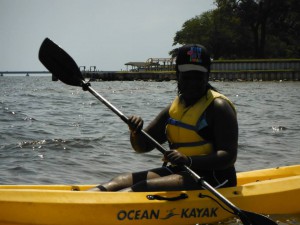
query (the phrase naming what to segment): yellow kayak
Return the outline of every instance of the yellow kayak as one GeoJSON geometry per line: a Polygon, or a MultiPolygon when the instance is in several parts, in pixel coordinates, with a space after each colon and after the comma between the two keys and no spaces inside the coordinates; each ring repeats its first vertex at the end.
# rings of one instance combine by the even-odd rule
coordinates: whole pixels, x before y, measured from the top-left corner
{"type": "MultiPolygon", "coordinates": [[[[227,219],[234,216],[222,208],[216,197],[206,190],[163,192],[135,192],[131,193],[113,192],[88,192],[84,191],[95,185],[0,185],[0,225],[13,225],[21,224],[28,225],[34,224],[45,225],[81,225],[85,224],[92,225],[132,225],[136,224],[151,225],[167,224],[179,225],[213,223],[227,219]]],[[[244,172],[238,173],[238,186],[231,188],[219,188],[219,192],[241,209],[267,215],[274,214],[300,214],[300,165],[291,166],[244,172]]]]}

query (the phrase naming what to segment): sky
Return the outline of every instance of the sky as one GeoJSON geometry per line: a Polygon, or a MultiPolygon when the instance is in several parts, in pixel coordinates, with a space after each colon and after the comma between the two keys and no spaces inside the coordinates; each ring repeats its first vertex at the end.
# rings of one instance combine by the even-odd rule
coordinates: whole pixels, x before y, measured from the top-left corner
{"type": "Polygon", "coordinates": [[[149,58],[168,58],[170,50],[176,47],[172,46],[174,37],[177,31],[181,30],[184,22],[198,15],[215,8],[214,0],[0,0],[0,71],[42,71],[46,70],[38,59],[38,51],[43,40],[47,37],[54,41],[73,57],[78,66],[84,66],[88,69],[96,65],[96,70],[105,71],[117,71],[126,69],[125,62],[144,62],[149,58]]]}

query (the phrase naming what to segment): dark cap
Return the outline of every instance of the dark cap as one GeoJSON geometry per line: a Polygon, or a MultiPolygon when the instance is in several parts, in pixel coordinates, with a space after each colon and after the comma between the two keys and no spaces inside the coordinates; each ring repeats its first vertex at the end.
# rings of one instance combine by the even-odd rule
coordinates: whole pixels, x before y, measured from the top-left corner
{"type": "Polygon", "coordinates": [[[208,52],[204,46],[197,44],[189,44],[183,46],[178,49],[178,54],[176,60],[176,70],[180,72],[197,71],[206,72],[210,72],[210,67],[211,61],[210,56],[208,52]]]}

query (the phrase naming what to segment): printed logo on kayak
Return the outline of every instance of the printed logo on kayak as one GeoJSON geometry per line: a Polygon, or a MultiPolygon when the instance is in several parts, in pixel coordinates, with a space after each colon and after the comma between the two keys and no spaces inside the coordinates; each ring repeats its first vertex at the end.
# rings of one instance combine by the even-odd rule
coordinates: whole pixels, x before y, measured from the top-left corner
{"type": "Polygon", "coordinates": [[[214,217],[218,217],[217,213],[218,207],[214,208],[184,208],[180,210],[175,208],[168,210],[164,211],[152,209],[150,210],[120,210],[117,214],[117,219],[121,221],[126,220],[165,220],[169,219],[173,217],[188,218],[193,218],[214,217]]]}

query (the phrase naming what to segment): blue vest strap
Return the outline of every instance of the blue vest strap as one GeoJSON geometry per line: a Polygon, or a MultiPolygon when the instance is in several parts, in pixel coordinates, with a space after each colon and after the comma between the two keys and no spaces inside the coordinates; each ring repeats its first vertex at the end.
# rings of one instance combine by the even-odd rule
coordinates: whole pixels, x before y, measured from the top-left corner
{"type": "Polygon", "coordinates": [[[197,127],[190,125],[174,119],[173,118],[169,118],[167,122],[167,123],[172,125],[181,127],[187,129],[192,130],[197,132],[197,130],[198,132],[197,127]]]}
{"type": "Polygon", "coordinates": [[[196,125],[197,126],[190,125],[174,119],[173,118],[169,118],[167,122],[167,124],[168,124],[181,127],[186,129],[191,130],[198,132],[199,131],[205,127],[208,126],[205,116],[205,113],[198,121],[196,125]]]}
{"type": "Polygon", "coordinates": [[[200,141],[198,142],[194,142],[178,143],[169,143],[169,144],[170,149],[177,149],[181,147],[193,147],[205,145],[206,144],[211,142],[205,141],[200,141]]]}

